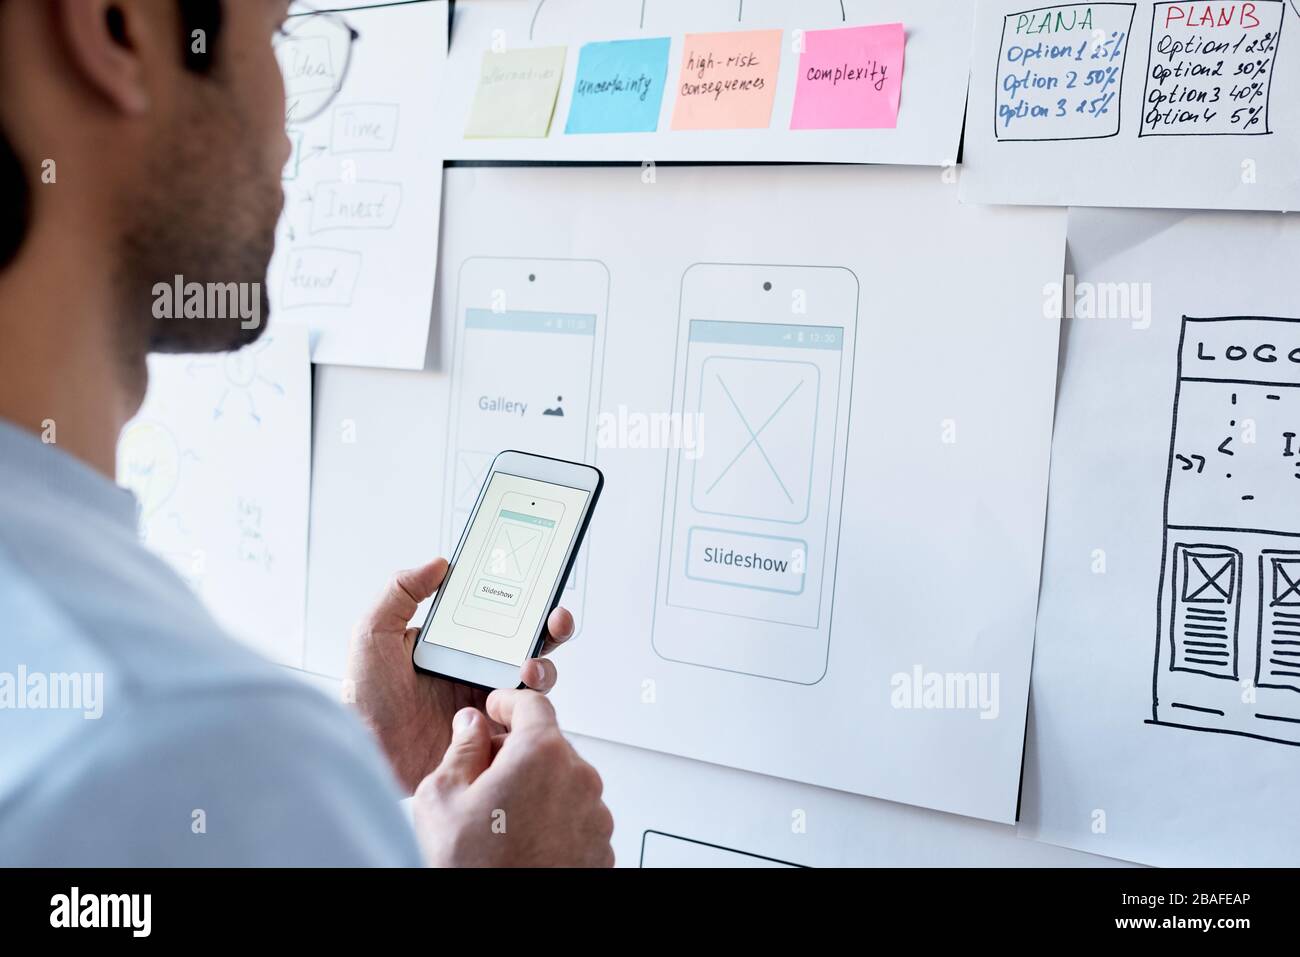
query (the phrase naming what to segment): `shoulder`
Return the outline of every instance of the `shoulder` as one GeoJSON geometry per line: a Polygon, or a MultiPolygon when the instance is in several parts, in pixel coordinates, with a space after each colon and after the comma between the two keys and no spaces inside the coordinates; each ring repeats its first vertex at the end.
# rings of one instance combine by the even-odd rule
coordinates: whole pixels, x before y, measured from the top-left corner
{"type": "Polygon", "coordinates": [[[420,861],[389,768],[358,720],[315,689],[224,637],[200,607],[166,587],[121,595],[102,608],[59,592],[79,583],[35,574],[0,546],[0,772],[0,860],[40,865],[303,864],[416,864],[420,861]]]}
{"type": "Polygon", "coordinates": [[[214,688],[173,698],[154,694],[106,704],[105,715],[62,743],[0,810],[0,859],[37,865],[124,866],[213,865],[418,865],[414,838],[401,811],[397,789],[379,754],[354,719],[315,690],[290,683],[278,688],[264,684],[214,688]]]}

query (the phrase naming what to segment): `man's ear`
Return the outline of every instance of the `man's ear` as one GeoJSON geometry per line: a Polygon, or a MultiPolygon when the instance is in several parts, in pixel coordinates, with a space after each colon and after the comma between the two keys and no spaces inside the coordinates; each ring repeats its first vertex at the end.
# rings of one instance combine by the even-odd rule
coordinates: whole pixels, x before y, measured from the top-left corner
{"type": "Polygon", "coordinates": [[[67,54],[70,68],[88,87],[122,112],[137,115],[149,110],[150,101],[146,72],[146,58],[168,13],[167,4],[152,0],[54,0],[56,29],[67,54]]]}

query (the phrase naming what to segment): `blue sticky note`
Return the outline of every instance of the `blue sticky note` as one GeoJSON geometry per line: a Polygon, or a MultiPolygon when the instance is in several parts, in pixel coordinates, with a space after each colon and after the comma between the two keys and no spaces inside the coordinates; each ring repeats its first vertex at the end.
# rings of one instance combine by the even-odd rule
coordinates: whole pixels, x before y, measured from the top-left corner
{"type": "Polygon", "coordinates": [[[581,47],[565,134],[639,132],[653,132],[657,129],[667,70],[670,37],[590,42],[581,47]]]}

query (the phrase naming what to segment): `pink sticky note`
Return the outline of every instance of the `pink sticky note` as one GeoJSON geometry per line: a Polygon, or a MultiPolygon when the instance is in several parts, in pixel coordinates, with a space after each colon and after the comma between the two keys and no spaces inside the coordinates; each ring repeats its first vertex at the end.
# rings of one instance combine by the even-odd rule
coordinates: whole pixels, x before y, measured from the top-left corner
{"type": "Polygon", "coordinates": [[[847,129],[896,128],[900,102],[906,32],[902,23],[807,31],[804,35],[804,51],[800,58],[791,129],[847,129]]]}
{"type": "Polygon", "coordinates": [[[674,130],[711,129],[766,128],[770,123],[782,42],[782,30],[758,30],[738,32],[687,34],[684,39],[682,64],[672,124],[674,130]]]}

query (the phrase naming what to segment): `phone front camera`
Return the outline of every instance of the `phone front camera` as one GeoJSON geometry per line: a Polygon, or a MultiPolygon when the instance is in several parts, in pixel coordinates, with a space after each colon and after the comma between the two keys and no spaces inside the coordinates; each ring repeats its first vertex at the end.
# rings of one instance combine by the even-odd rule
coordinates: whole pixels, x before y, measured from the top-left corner
{"type": "Polygon", "coordinates": [[[764,291],[770,291],[773,285],[769,282],[764,282],[763,287],[764,291]]]}
{"type": "Polygon", "coordinates": [[[534,282],[536,277],[535,278],[535,274],[529,274],[528,279],[529,282],[534,282]]]}

